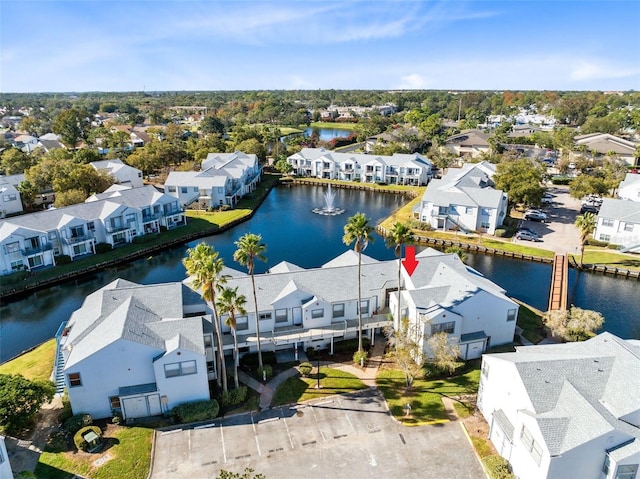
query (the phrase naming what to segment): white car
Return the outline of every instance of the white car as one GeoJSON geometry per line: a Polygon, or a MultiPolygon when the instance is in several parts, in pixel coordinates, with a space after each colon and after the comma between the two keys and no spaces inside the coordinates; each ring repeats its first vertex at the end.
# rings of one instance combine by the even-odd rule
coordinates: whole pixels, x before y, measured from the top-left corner
{"type": "Polygon", "coordinates": [[[530,210],[525,211],[523,218],[526,220],[539,221],[543,222],[547,220],[547,215],[544,211],[530,209],[530,210]]]}

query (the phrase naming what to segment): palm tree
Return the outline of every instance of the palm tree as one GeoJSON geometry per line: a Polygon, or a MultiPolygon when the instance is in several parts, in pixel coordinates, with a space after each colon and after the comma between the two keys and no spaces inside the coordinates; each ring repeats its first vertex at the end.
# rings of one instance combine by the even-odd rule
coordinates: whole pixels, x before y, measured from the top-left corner
{"type": "Polygon", "coordinates": [[[593,213],[586,213],[576,217],[575,226],[579,229],[580,235],[581,250],[580,265],[582,268],[583,264],[583,259],[585,246],[588,238],[593,232],[595,228],[596,223],[596,219],[593,213]]]}
{"type": "Polygon", "coordinates": [[[358,337],[358,352],[363,351],[362,338],[362,324],[361,301],[361,260],[362,252],[367,246],[369,242],[373,242],[373,238],[372,234],[373,228],[369,223],[369,220],[365,214],[359,212],[348,219],[347,223],[344,227],[343,243],[349,246],[354,242],[354,250],[358,255],[358,337]]]}
{"type": "Polygon", "coordinates": [[[228,276],[221,274],[224,267],[224,262],[219,256],[218,252],[214,251],[213,247],[205,243],[200,243],[194,248],[187,249],[188,256],[182,260],[188,275],[193,277],[193,284],[194,288],[202,290],[202,298],[211,306],[213,313],[212,322],[215,328],[217,338],[218,366],[217,382],[219,386],[222,383],[223,392],[228,391],[226,371],[226,365],[223,348],[223,343],[220,323],[216,303],[216,291],[220,291],[227,280],[228,276]]]}
{"type": "Polygon", "coordinates": [[[236,312],[242,314],[246,314],[246,310],[244,306],[246,303],[246,296],[237,293],[238,287],[232,289],[227,287],[221,292],[216,301],[218,309],[221,314],[227,314],[228,316],[225,322],[227,326],[231,327],[233,333],[234,343],[234,382],[235,388],[239,388],[238,373],[238,352],[237,331],[236,312]]]}
{"type": "Polygon", "coordinates": [[[263,255],[266,251],[266,246],[262,241],[261,235],[247,233],[241,237],[235,243],[237,248],[233,255],[234,260],[244,266],[246,266],[251,277],[253,293],[257,342],[258,357],[259,363],[259,368],[263,370],[263,365],[261,349],[258,309],[254,273],[256,259],[266,262],[267,258],[263,255]]]}
{"type": "Polygon", "coordinates": [[[401,320],[401,279],[402,261],[403,245],[415,243],[415,236],[409,226],[400,222],[396,222],[392,227],[387,236],[386,239],[387,246],[393,246],[395,255],[398,259],[398,316],[397,316],[399,323],[401,320]]]}

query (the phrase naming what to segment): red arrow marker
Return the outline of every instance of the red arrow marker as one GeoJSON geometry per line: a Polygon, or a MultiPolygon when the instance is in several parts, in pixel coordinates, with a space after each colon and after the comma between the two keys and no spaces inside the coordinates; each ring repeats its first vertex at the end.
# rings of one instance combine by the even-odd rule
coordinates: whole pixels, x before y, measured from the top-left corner
{"type": "Polygon", "coordinates": [[[415,258],[415,246],[406,246],[405,251],[405,259],[402,260],[402,263],[409,276],[411,276],[417,267],[419,263],[415,258]]]}

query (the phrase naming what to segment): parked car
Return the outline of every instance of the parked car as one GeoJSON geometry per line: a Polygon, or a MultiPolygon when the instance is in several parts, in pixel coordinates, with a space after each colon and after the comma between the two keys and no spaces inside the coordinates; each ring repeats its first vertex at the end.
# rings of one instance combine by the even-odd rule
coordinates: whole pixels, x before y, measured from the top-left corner
{"type": "Polygon", "coordinates": [[[598,215],[599,211],[599,207],[592,205],[586,205],[582,204],[580,211],[580,214],[591,213],[595,215],[598,215]]]}
{"type": "Polygon", "coordinates": [[[543,241],[536,235],[528,231],[520,230],[516,233],[515,237],[520,240],[523,240],[537,242],[543,241]]]}
{"type": "Polygon", "coordinates": [[[538,210],[527,210],[524,214],[524,219],[527,220],[537,221],[541,221],[543,222],[547,220],[547,215],[545,212],[538,210]]]}
{"type": "Polygon", "coordinates": [[[539,237],[538,233],[527,227],[519,227],[516,233],[521,232],[527,233],[535,236],[539,237]]]}
{"type": "Polygon", "coordinates": [[[541,204],[546,205],[544,204],[549,205],[553,204],[553,198],[544,196],[541,199],[541,204]]]}

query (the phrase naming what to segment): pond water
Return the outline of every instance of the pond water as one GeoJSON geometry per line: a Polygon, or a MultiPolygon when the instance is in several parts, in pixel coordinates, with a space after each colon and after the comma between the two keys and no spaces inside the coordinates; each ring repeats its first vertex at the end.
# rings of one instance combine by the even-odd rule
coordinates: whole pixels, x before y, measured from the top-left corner
{"type": "MultiPolygon", "coordinates": [[[[231,258],[236,248],[234,241],[247,232],[261,234],[267,247],[267,263],[256,262],[256,272],[261,273],[284,259],[305,268],[317,267],[349,249],[342,241],[343,229],[348,217],[358,212],[364,212],[375,225],[404,203],[403,196],[339,189],[335,189],[335,206],[347,210],[342,215],[324,216],[312,213],[312,208],[324,206],[324,188],[308,186],[293,186],[274,189],[253,217],[248,221],[226,232],[203,239],[214,246],[229,267],[245,270],[231,258]]],[[[22,300],[0,306],[0,363],[53,336],[61,322],[67,320],[71,313],[81,305],[86,295],[119,277],[143,284],[184,280],[185,272],[182,262],[188,248],[196,245],[198,241],[173,248],[148,258],[115,267],[91,277],[39,291],[22,300]]],[[[628,280],[593,274],[570,271],[569,302],[583,308],[601,311],[606,319],[604,329],[625,338],[640,338],[640,284],[635,280],[628,280]]],[[[551,277],[550,265],[476,254],[468,254],[468,264],[507,290],[508,294],[542,310],[546,309],[551,277]]],[[[393,250],[386,247],[382,238],[375,234],[375,241],[367,247],[365,254],[380,260],[394,259],[393,250]]]]}

